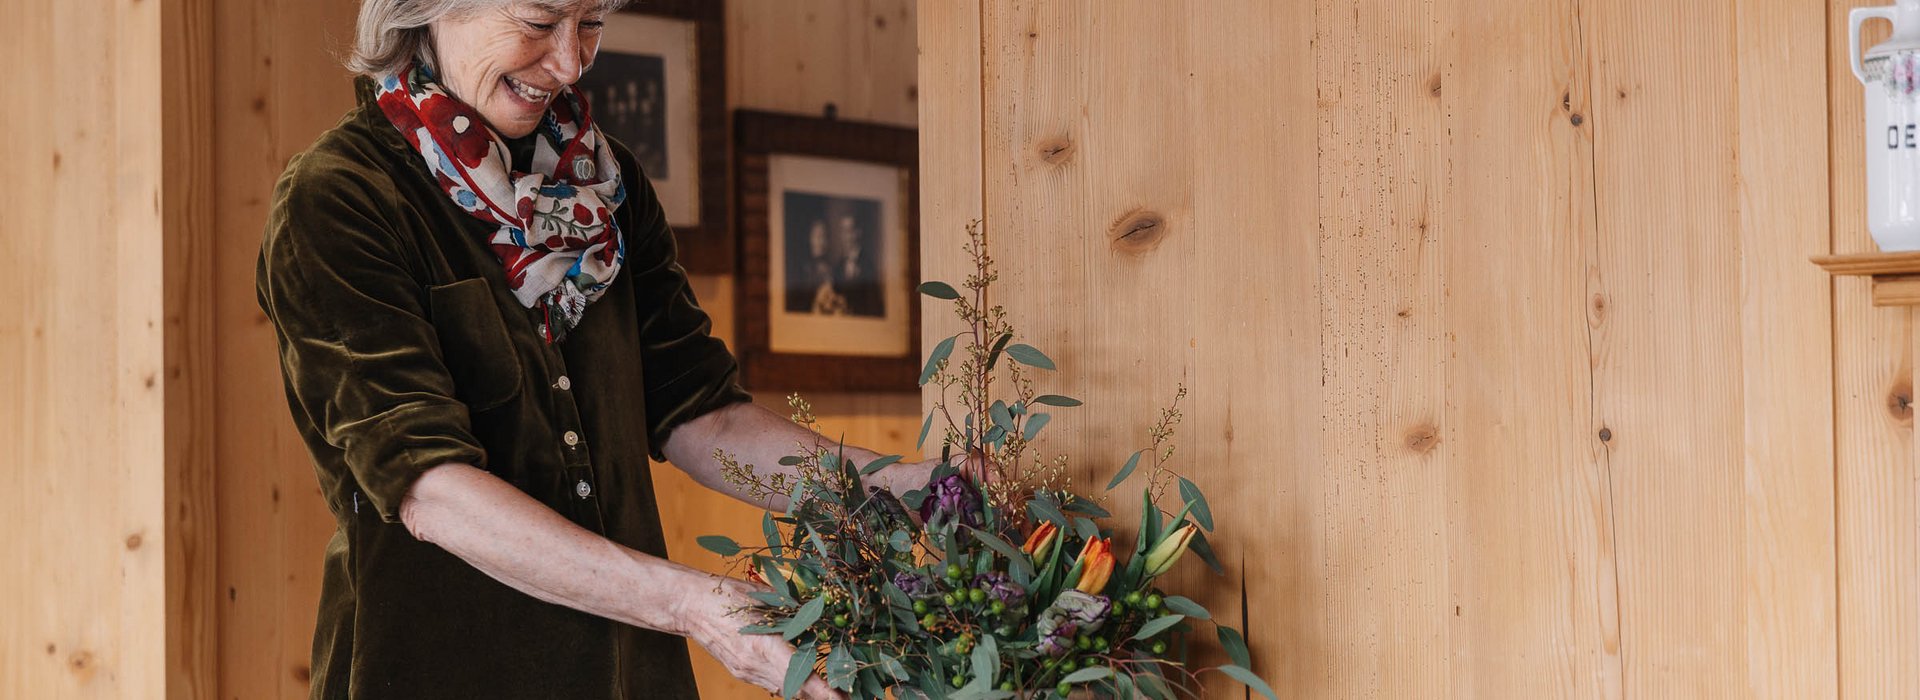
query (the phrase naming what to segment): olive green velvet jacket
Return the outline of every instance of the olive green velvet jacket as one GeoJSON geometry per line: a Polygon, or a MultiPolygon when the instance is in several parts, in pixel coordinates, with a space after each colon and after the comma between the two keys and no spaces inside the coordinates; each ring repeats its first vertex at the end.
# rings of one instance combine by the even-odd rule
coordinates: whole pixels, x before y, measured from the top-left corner
{"type": "Polygon", "coordinates": [[[359,106],[287,167],[276,188],[257,268],[257,299],[276,329],[285,389],[297,429],[314,457],[321,489],[339,523],[326,552],[312,666],[313,698],[695,698],[686,641],[538,601],[497,582],[439,547],[415,540],[396,517],[401,499],[423,470],[452,461],[484,468],[580,525],[638,551],[666,555],[648,464],[675,425],[748,396],[737,385],[737,367],[690,291],[658,199],[629,151],[615,143],[630,199],[615,214],[627,247],[625,269],[562,343],[543,343],[533,315],[510,295],[500,263],[484,243],[494,227],[458,209],[374,103],[371,82],[361,80],[359,106]]]}

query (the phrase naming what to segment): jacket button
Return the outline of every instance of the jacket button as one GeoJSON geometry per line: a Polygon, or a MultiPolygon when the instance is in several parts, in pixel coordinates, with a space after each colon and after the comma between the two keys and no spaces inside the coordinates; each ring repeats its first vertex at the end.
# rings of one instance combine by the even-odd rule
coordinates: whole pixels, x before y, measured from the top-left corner
{"type": "Polygon", "coordinates": [[[568,431],[563,434],[563,442],[570,447],[578,444],[580,440],[579,435],[574,431],[568,431]]]}
{"type": "Polygon", "coordinates": [[[591,496],[592,492],[592,486],[586,480],[582,479],[577,482],[575,489],[576,494],[580,499],[585,499],[591,496]]]}
{"type": "Polygon", "coordinates": [[[554,385],[556,388],[562,391],[566,391],[570,390],[571,384],[570,379],[566,376],[562,375],[557,379],[554,385]]]}

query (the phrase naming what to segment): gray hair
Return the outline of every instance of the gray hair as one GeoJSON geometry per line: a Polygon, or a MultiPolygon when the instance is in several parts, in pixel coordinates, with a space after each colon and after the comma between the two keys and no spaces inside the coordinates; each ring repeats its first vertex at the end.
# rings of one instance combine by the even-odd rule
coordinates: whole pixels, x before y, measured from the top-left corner
{"type": "MultiPolygon", "coordinates": [[[[363,0],[358,17],[353,49],[346,61],[347,68],[359,74],[376,77],[397,71],[416,58],[430,65],[434,60],[428,26],[438,20],[508,4],[515,0],[363,0]]],[[[596,3],[606,12],[612,12],[627,4],[627,0],[534,0],[535,4],[565,8],[584,3],[596,3]]]]}

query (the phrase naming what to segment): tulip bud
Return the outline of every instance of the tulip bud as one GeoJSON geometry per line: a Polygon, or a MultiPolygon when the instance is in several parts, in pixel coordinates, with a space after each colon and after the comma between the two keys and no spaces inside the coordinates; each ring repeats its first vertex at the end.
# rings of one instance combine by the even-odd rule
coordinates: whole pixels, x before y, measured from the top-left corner
{"type": "Polygon", "coordinates": [[[1056,542],[1059,529],[1051,522],[1043,522],[1033,531],[1022,546],[1022,550],[1037,562],[1045,559],[1056,542]]]}
{"type": "Polygon", "coordinates": [[[1151,578],[1159,576],[1167,572],[1178,559],[1186,552],[1197,529],[1195,524],[1190,523],[1170,533],[1151,549],[1146,555],[1145,576],[1151,578]]]}
{"type": "Polygon", "coordinates": [[[1111,553],[1110,540],[1099,538],[1091,538],[1083,549],[1080,559],[1082,569],[1080,578],[1074,588],[1084,593],[1097,594],[1104,588],[1109,579],[1114,567],[1114,559],[1111,553]]]}

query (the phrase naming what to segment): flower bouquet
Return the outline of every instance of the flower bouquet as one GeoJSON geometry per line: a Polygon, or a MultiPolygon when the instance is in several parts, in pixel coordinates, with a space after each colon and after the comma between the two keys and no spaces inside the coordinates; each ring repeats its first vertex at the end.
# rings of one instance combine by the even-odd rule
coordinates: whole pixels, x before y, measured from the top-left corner
{"type": "MultiPolygon", "coordinates": [[[[1094,500],[1074,492],[1064,456],[1047,461],[1029,457],[1027,448],[1051,418],[1042,408],[1071,408],[1081,402],[1061,395],[1035,395],[1030,373],[1055,367],[1039,349],[1018,343],[1001,307],[985,307],[985,291],[995,279],[979,226],[973,225],[967,248],[976,268],[960,291],[940,281],[921,285],[921,294],[951,302],[969,329],[941,342],[931,351],[919,383],[940,386],[941,395],[919,432],[922,447],[937,422],[944,433],[941,465],[925,488],[898,497],[861,479],[901,459],[895,455],[858,465],[828,444],[801,445],[798,454],[781,459],[794,473],[763,474],[718,452],[727,479],[757,499],[790,495],[785,515],[763,517],[764,547],[745,548],[725,536],[701,537],[700,545],[732,560],[771,590],[754,593],[756,621],[743,632],[780,635],[798,649],[785,676],[784,695],[791,699],[812,673],[855,698],[1032,698],[1090,695],[1163,698],[1198,695],[1203,671],[1217,671],[1273,699],[1273,691],[1253,673],[1242,634],[1216,622],[1216,637],[1232,663],[1200,670],[1185,662],[1194,626],[1213,618],[1198,602],[1162,591],[1155,583],[1191,550],[1219,572],[1206,536],[1215,523],[1201,489],[1168,467],[1183,388],[1149,431],[1150,446],[1134,454],[1106,485],[1109,492],[1124,484],[1147,461],[1137,538],[1127,547],[1103,522],[1112,516],[1094,500]],[[1004,399],[991,393],[1002,375],[1012,390],[1004,399]]],[[[793,395],[794,421],[817,428],[807,402],[793,395]]]]}

